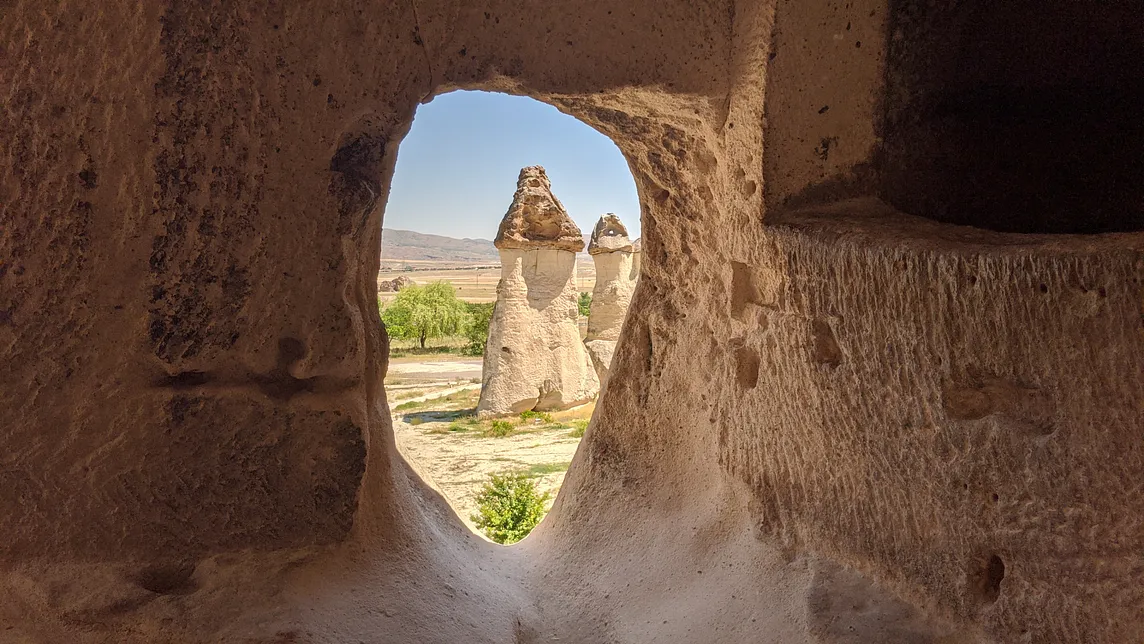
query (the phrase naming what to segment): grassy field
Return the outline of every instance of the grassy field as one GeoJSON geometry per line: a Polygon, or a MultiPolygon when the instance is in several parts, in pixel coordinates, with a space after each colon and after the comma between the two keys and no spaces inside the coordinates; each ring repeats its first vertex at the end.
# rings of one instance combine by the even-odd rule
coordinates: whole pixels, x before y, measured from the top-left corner
{"type": "MultiPolygon", "coordinates": [[[[401,263],[399,260],[391,263],[408,264],[417,270],[406,271],[399,268],[383,268],[379,274],[378,281],[389,281],[399,276],[407,277],[422,285],[438,281],[446,281],[454,286],[460,299],[467,302],[491,302],[496,300],[496,289],[500,276],[500,267],[488,268],[457,267],[454,262],[410,261],[401,263]]],[[[577,290],[581,292],[591,292],[595,284],[595,272],[592,260],[586,254],[577,257],[577,275],[576,280],[577,290]]],[[[383,305],[397,295],[392,292],[379,292],[379,299],[383,305]]]]}
{"type": "Polygon", "coordinates": [[[463,336],[448,336],[450,337],[434,338],[428,340],[424,349],[420,347],[419,341],[411,339],[392,339],[390,345],[390,358],[401,358],[413,356],[430,360],[434,356],[445,358],[452,356],[461,356],[463,348],[467,346],[469,340],[463,336]]]}

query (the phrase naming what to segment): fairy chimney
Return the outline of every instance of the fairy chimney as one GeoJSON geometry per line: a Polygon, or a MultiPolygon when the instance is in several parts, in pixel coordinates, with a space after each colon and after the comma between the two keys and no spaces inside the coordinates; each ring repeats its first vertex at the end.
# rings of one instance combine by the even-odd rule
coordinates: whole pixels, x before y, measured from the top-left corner
{"type": "Polygon", "coordinates": [[[634,269],[634,245],[630,240],[625,226],[615,214],[607,213],[600,218],[594,228],[588,247],[595,265],[596,279],[593,291],[585,345],[591,358],[602,386],[606,383],[615,347],[634,292],[637,273],[634,269]]]}
{"type": "Polygon", "coordinates": [[[503,219],[494,243],[500,252],[502,271],[483,366],[483,383],[477,410],[481,416],[515,414],[528,410],[547,411],[564,409],[593,400],[600,388],[595,369],[580,338],[577,322],[576,255],[585,246],[581,232],[552,192],[550,183],[542,166],[522,168],[512,203],[503,219]]]}

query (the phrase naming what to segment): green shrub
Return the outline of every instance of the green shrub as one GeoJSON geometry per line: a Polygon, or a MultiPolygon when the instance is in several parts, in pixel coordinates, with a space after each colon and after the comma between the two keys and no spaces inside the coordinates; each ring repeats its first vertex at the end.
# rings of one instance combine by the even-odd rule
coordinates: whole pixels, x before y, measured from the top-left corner
{"type": "Polygon", "coordinates": [[[554,423],[553,418],[550,413],[544,412],[539,412],[532,410],[521,412],[520,417],[521,421],[525,422],[536,421],[540,421],[544,423],[554,423]]]}
{"type": "Polygon", "coordinates": [[[581,292],[577,301],[579,315],[587,317],[590,313],[590,308],[592,297],[591,293],[585,292],[581,292]]]}
{"type": "Polygon", "coordinates": [[[488,429],[484,432],[487,437],[505,437],[511,435],[515,430],[515,426],[511,421],[505,420],[493,420],[488,429]]]}
{"type": "Polygon", "coordinates": [[[529,534],[546,513],[545,505],[550,495],[546,493],[540,494],[535,482],[522,473],[511,473],[499,474],[493,473],[476,498],[477,510],[470,518],[479,529],[494,542],[507,545],[518,542],[529,534]]]}
{"type": "Polygon", "coordinates": [[[571,420],[572,430],[572,435],[577,438],[582,438],[590,421],[586,419],[577,419],[572,421],[571,420]]]}
{"type": "Polygon", "coordinates": [[[488,337],[490,321],[496,303],[466,303],[469,319],[469,324],[466,328],[465,333],[468,343],[462,350],[463,355],[480,356],[484,354],[488,337]]]}
{"type": "Polygon", "coordinates": [[[399,291],[395,299],[381,311],[381,317],[390,339],[417,339],[421,349],[425,349],[427,339],[458,334],[469,326],[470,320],[466,305],[456,298],[455,288],[446,282],[440,281],[424,286],[408,286],[399,291]]]}

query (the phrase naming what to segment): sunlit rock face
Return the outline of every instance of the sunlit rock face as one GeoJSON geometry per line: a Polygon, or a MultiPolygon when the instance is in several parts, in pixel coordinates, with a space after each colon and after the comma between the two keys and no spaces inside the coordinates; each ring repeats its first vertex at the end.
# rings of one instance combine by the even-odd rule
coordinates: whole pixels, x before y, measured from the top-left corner
{"type": "Polygon", "coordinates": [[[631,275],[631,279],[634,280],[638,279],[641,270],[642,250],[642,238],[637,238],[633,243],[633,258],[631,275]]]}
{"type": "Polygon", "coordinates": [[[516,414],[527,410],[552,411],[564,409],[591,401],[599,391],[599,381],[579,335],[576,282],[576,253],[583,249],[583,235],[555,196],[542,166],[522,168],[513,202],[502,221],[494,243],[500,252],[502,271],[483,364],[482,389],[477,411],[482,415],[516,414]]]}
{"type": "Polygon", "coordinates": [[[634,246],[628,236],[627,229],[616,215],[609,213],[602,216],[595,225],[588,246],[588,251],[594,261],[596,280],[592,295],[585,345],[592,360],[602,387],[606,384],[616,344],[635,289],[637,275],[634,263],[634,246]]]}
{"type": "Polygon", "coordinates": [[[521,168],[512,204],[500,223],[494,245],[501,250],[522,250],[547,249],[576,253],[585,249],[581,231],[552,192],[551,183],[543,167],[539,166],[521,168]]]}
{"type": "MultiPolygon", "coordinates": [[[[194,2],[0,0],[0,642],[322,643],[601,642],[628,644],[1144,642],[1142,411],[1144,407],[1143,99],[1144,26],[1137,1],[689,0],[194,2]],[[538,98],[609,136],[626,157],[640,195],[643,240],[638,283],[603,394],[551,512],[527,540],[507,549],[476,538],[396,452],[385,386],[389,350],[376,303],[382,219],[399,146],[419,104],[456,87],[506,92],[538,98]]],[[[584,242],[566,222],[540,234],[558,247],[530,248],[523,220],[502,245],[509,273],[560,275],[584,242]]],[[[530,295],[564,293],[559,279],[530,295]]],[[[572,319],[571,301],[552,316],[572,319]]]]}

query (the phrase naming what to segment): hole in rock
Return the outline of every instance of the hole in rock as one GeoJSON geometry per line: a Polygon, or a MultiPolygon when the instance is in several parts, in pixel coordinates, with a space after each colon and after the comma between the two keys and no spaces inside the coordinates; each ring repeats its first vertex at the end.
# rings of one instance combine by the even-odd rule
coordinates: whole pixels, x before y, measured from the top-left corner
{"type": "Polygon", "coordinates": [[[746,389],[752,389],[756,387],[758,382],[760,365],[760,360],[758,352],[754,349],[749,347],[739,347],[735,352],[736,374],[737,381],[741,388],[746,389]]]}
{"type": "Polygon", "coordinates": [[[189,594],[195,591],[197,586],[192,578],[197,565],[192,562],[179,562],[175,563],[155,565],[144,568],[134,575],[133,580],[140,587],[151,592],[162,595],[178,595],[189,594]]]}
{"type": "Polygon", "coordinates": [[[1144,55],[1144,22],[1139,19],[1140,3],[1124,0],[1102,3],[1098,12],[1089,4],[1062,0],[971,1],[954,3],[927,3],[914,0],[891,0],[889,33],[894,34],[885,69],[886,103],[881,127],[884,143],[877,163],[881,197],[905,212],[942,221],[1007,232],[1036,233],[1096,233],[1144,230],[1144,157],[1137,152],[1144,144],[1144,122],[1139,116],[1144,97],[1144,79],[1137,70],[1144,55]],[[973,64],[951,64],[954,59],[973,64]]]}
{"type": "Polygon", "coordinates": [[[636,186],[623,155],[607,136],[546,104],[528,98],[472,91],[444,94],[419,108],[408,135],[401,143],[384,219],[378,302],[391,344],[385,385],[398,449],[421,478],[441,493],[471,530],[506,545],[524,537],[551,506],[606,384],[639,274],[641,220],[636,186]]]}
{"type": "Polygon", "coordinates": [[[829,323],[824,320],[813,320],[811,332],[813,343],[813,358],[814,362],[832,367],[837,367],[842,363],[843,355],[834,333],[829,323]]]}
{"type": "Polygon", "coordinates": [[[753,272],[754,268],[744,263],[732,261],[731,308],[732,316],[741,319],[749,304],[761,304],[762,300],[758,289],[753,278],[753,272]]]}
{"type": "Polygon", "coordinates": [[[982,604],[992,604],[1000,597],[1001,585],[1006,573],[1005,565],[1002,559],[996,554],[976,558],[971,565],[970,576],[970,590],[982,604]]]}

